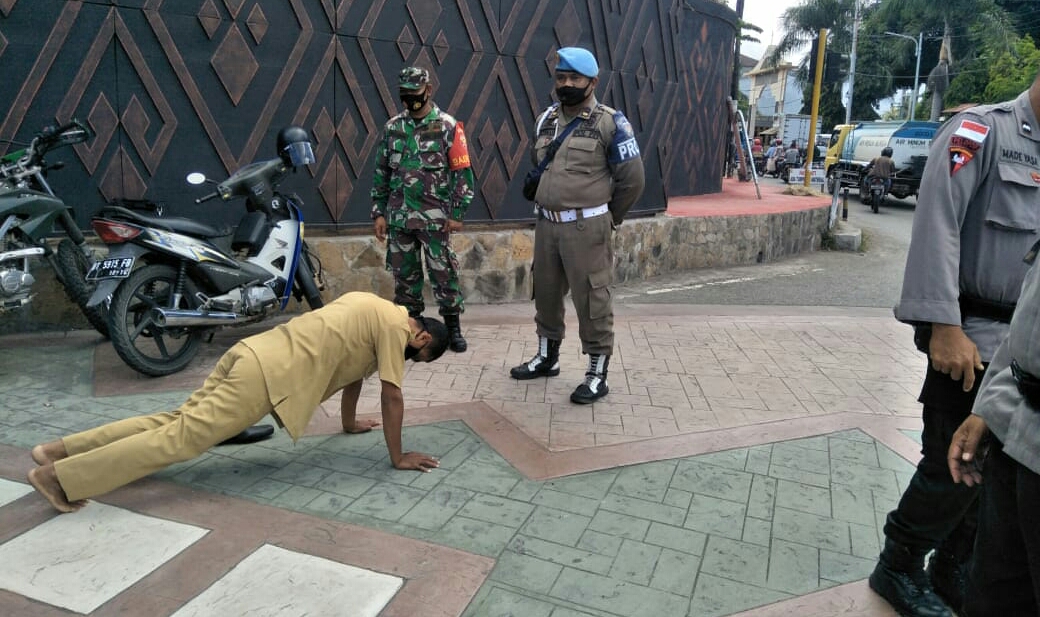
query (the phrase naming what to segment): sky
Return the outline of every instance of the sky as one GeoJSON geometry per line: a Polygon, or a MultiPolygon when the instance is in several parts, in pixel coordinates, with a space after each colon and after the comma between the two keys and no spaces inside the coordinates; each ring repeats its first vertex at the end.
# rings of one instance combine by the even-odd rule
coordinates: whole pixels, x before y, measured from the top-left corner
{"type": "MultiPolygon", "coordinates": [[[[777,43],[783,34],[780,22],[781,15],[785,9],[801,4],[801,0],[745,0],[744,7],[744,20],[764,29],[758,37],[762,43],[741,42],[741,53],[757,59],[761,57],[770,42],[777,43]]],[[[728,7],[735,10],[736,6],[736,0],[727,0],[728,7]]]]}

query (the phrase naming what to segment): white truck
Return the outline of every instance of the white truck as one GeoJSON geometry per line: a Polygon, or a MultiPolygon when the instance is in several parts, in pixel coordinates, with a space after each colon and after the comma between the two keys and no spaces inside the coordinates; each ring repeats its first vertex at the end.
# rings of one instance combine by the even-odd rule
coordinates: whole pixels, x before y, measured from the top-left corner
{"type": "Polygon", "coordinates": [[[897,121],[893,122],[866,122],[838,125],[833,129],[825,161],[828,191],[833,191],[834,182],[859,189],[861,197],[866,194],[867,169],[871,161],[878,156],[885,147],[891,147],[893,151],[892,159],[896,169],[889,192],[898,199],[917,194],[931,142],[939,126],[938,122],[914,121],[897,121]]]}
{"type": "MultiPolygon", "coordinates": [[[[783,115],[778,138],[781,139],[785,148],[789,146],[792,141],[797,141],[799,149],[807,147],[810,134],[811,120],[811,116],[807,114],[786,114],[783,115]]],[[[817,119],[815,135],[821,134],[821,122],[819,118],[817,119]]]]}

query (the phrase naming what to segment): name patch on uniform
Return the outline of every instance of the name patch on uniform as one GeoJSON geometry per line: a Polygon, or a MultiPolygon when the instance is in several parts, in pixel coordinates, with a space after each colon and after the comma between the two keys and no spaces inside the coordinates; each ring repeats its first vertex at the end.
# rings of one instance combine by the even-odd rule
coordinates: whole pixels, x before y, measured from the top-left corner
{"type": "Polygon", "coordinates": [[[1027,164],[1034,167],[1040,166],[1040,159],[1035,155],[1028,153],[1013,150],[1006,148],[1001,148],[1001,161],[1009,161],[1027,164]]]}
{"type": "Polygon", "coordinates": [[[468,142],[463,129],[463,124],[460,120],[456,125],[454,140],[449,151],[449,168],[453,171],[470,167],[471,165],[468,149],[468,142]]]}
{"type": "Polygon", "coordinates": [[[991,128],[980,123],[965,119],[961,121],[950,140],[950,172],[951,176],[968,164],[973,159],[976,152],[980,149],[991,128]]]}
{"type": "Polygon", "coordinates": [[[615,113],[613,117],[616,128],[614,136],[609,150],[608,159],[609,163],[614,164],[618,164],[630,160],[638,158],[640,155],[639,147],[634,135],[634,132],[627,118],[620,111],[615,113]]]}

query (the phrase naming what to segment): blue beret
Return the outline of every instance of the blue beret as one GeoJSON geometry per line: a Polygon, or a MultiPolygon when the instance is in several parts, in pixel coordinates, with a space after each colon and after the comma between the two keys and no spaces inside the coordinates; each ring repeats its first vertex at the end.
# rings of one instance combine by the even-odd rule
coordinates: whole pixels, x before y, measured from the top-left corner
{"type": "Polygon", "coordinates": [[[556,66],[556,71],[572,71],[591,78],[598,77],[599,69],[597,61],[591,52],[586,49],[577,47],[565,47],[558,50],[558,62],[556,66]]]}

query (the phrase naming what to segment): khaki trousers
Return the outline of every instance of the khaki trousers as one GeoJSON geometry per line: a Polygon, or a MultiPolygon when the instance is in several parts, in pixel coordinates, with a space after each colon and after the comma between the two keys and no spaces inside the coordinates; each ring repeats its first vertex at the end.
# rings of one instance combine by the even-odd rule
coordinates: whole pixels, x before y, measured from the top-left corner
{"type": "Polygon", "coordinates": [[[539,216],[536,226],[533,264],[533,279],[536,313],[537,334],[553,340],[563,340],[565,332],[564,296],[570,290],[578,322],[583,354],[611,354],[614,342],[612,301],[610,287],[613,280],[613,252],[611,218],[610,213],[586,219],[558,224],[539,216]]]}
{"type": "Polygon", "coordinates": [[[121,420],[63,438],[69,456],[54,463],[58,479],[68,499],[74,501],[103,494],[176,463],[195,458],[213,446],[251,426],[272,411],[260,365],[252,351],[240,342],[226,352],[201,388],[197,390],[176,410],[121,420]]]}

